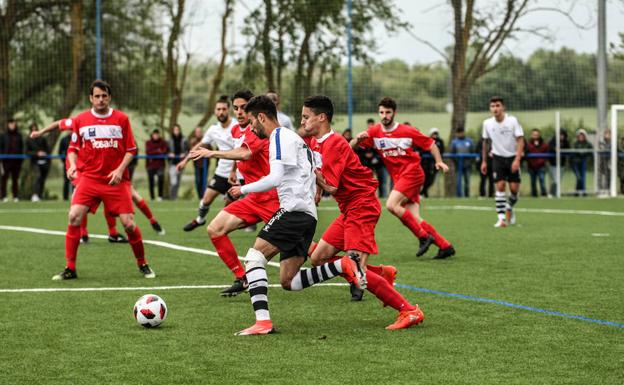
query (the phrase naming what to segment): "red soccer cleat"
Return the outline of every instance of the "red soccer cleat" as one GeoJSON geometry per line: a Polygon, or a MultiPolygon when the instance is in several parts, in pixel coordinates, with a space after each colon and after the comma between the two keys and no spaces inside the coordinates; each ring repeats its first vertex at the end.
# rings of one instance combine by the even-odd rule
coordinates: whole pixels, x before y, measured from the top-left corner
{"type": "Polygon", "coordinates": [[[366,289],[366,281],[365,274],[361,270],[359,266],[359,260],[355,259],[349,256],[343,256],[341,259],[342,274],[349,283],[355,284],[358,288],[363,290],[366,289]]]}
{"type": "Polygon", "coordinates": [[[236,336],[261,335],[272,334],[276,332],[274,328],[271,320],[264,320],[260,321],[256,321],[256,323],[250,327],[242,330],[234,334],[236,336]]]}
{"type": "Polygon", "coordinates": [[[394,284],[396,279],[397,271],[396,267],[389,265],[380,265],[382,269],[382,271],[381,275],[390,285],[394,287],[394,284]]]}
{"type": "Polygon", "coordinates": [[[398,316],[396,321],[384,329],[389,330],[394,330],[405,329],[410,327],[414,325],[418,325],[424,321],[424,314],[416,304],[416,309],[408,311],[401,311],[398,316]]]}

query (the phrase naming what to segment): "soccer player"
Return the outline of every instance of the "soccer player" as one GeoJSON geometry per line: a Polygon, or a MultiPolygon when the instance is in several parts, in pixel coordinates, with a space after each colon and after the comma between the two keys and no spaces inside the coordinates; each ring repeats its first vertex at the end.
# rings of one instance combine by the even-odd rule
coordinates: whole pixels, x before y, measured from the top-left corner
{"type": "Polygon", "coordinates": [[[155,278],[155,273],[149,266],[145,257],[141,231],[134,221],[131,188],[127,167],[136,153],[136,145],[128,117],[123,112],[109,108],[112,94],[110,86],[102,80],[96,80],[91,84],[89,97],[92,108],[72,118],[60,120],[52,124],[50,128],[72,129],[72,136],[68,152],[69,167],[67,171],[68,179],[73,180],[80,174],[80,180],[72,197],[65,247],[66,269],[53,277],[52,280],[65,280],[77,278],[76,267],[76,260],[80,239],[80,225],[85,216],[102,202],[114,216],[118,215],[123,225],[140,271],[145,278],[155,278]]]}
{"type": "Polygon", "coordinates": [[[266,95],[253,97],[244,108],[250,114],[254,132],[261,138],[269,138],[270,173],[261,179],[243,186],[233,186],[229,193],[235,197],[242,195],[277,189],[280,207],[259,233],[253,247],[249,249],[245,257],[246,273],[249,284],[249,291],[256,319],[255,324],[235,334],[239,336],[270,334],[274,331],[268,307],[268,281],[266,266],[271,258],[280,252],[280,282],[283,289],[297,291],[344,273],[358,283],[363,277],[357,273],[356,262],[346,255],[339,260],[308,269],[300,269],[306,259],[307,251],[313,238],[317,221],[317,214],[315,202],[316,188],[315,168],[312,153],[299,135],[278,123],[276,106],[266,95]]]}
{"type": "MultiPolygon", "coordinates": [[[[485,120],[483,124],[482,138],[490,142],[493,156],[492,167],[495,186],[495,202],[498,219],[494,227],[505,227],[516,223],[516,218],[513,209],[518,200],[518,193],[520,186],[520,165],[524,147],[524,137],[523,130],[517,119],[513,116],[506,114],[504,101],[501,97],[495,96],[489,100],[489,107],[492,117],[485,120]],[[509,185],[510,195],[506,198],[506,181],[509,185]]],[[[488,146],[484,144],[482,153],[481,174],[487,174],[486,151],[488,146]]]]}
{"type": "MultiPolygon", "coordinates": [[[[221,296],[234,296],[246,290],[248,285],[245,275],[245,270],[239,259],[235,248],[227,234],[237,229],[245,228],[261,221],[267,222],[279,208],[279,202],[276,189],[263,192],[251,192],[244,197],[226,206],[209,224],[207,228],[208,234],[219,256],[235,276],[235,280],[231,287],[221,291],[221,296]]],[[[238,184],[236,169],[240,172],[246,184],[255,182],[269,174],[269,139],[260,139],[251,129],[249,115],[244,108],[253,95],[248,89],[234,94],[232,98],[233,109],[238,123],[232,129],[232,136],[234,140],[234,149],[228,151],[210,150],[200,147],[191,152],[191,159],[198,160],[204,157],[211,158],[235,160],[229,178],[229,183],[233,185],[238,184]]]]}
{"type": "MultiPolygon", "coordinates": [[[[366,289],[379,298],[384,304],[392,307],[399,312],[397,320],[385,328],[389,330],[402,329],[421,323],[424,319],[424,315],[417,305],[413,305],[398,292],[393,286],[397,270],[391,266],[374,266],[368,264],[369,255],[378,253],[374,232],[375,227],[381,214],[381,207],[376,194],[377,182],[374,178],[371,170],[361,165],[358,157],[341,135],[334,132],[330,126],[333,115],[333,103],[327,96],[314,96],[306,99],[302,111],[302,125],[307,135],[315,136],[311,141],[312,150],[320,157],[321,169],[317,174],[317,182],[323,189],[332,194],[337,202],[341,215],[330,224],[311,254],[312,264],[317,266],[333,261],[337,252],[344,251],[353,259],[359,261],[358,271],[365,271],[366,289]]],[[[318,283],[318,274],[311,277],[311,283],[318,283]]],[[[346,276],[348,282],[354,281],[346,276]]]]}
{"type": "Polygon", "coordinates": [[[429,151],[434,158],[436,170],[448,171],[448,167],[442,160],[440,152],[433,139],[421,133],[413,127],[404,124],[400,124],[394,120],[397,108],[396,102],[390,98],[383,98],[378,105],[378,109],[381,120],[380,124],[374,125],[356,136],[351,142],[351,148],[374,148],[380,155],[394,183],[393,189],[390,193],[386,202],[387,209],[418,237],[420,245],[416,255],[420,257],[426,253],[432,243],[436,244],[439,250],[434,259],[442,259],[447,258],[455,254],[453,246],[442,236],[438,233],[434,227],[422,219],[419,213],[420,199],[420,192],[425,180],[424,172],[420,164],[420,156],[412,147],[418,147],[425,151],[429,151]]]}
{"type": "MultiPolygon", "coordinates": [[[[225,195],[226,205],[234,201],[227,195],[227,191],[232,187],[228,180],[234,161],[229,159],[219,159],[215,171],[214,176],[207,187],[201,200],[200,200],[197,217],[183,227],[184,231],[191,231],[205,223],[205,218],[209,210],[211,203],[220,195],[225,195]]],[[[230,102],[226,96],[222,96],[216,103],[214,113],[218,121],[207,130],[202,139],[192,150],[202,147],[206,148],[210,146],[216,147],[220,151],[228,151],[234,149],[234,140],[232,136],[232,129],[237,123],[229,115],[230,102]]],[[[177,165],[178,172],[182,170],[191,158],[190,153],[177,165]]]]}

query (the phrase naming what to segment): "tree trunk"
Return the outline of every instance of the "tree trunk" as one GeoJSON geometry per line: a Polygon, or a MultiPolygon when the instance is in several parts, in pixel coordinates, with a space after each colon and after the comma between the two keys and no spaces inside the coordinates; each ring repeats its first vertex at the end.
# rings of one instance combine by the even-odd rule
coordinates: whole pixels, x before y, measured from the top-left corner
{"type": "Polygon", "coordinates": [[[267,85],[267,89],[274,92],[276,91],[275,85],[273,65],[272,55],[271,51],[272,47],[270,39],[270,33],[273,26],[273,21],[272,0],[264,0],[265,8],[265,24],[262,33],[262,48],[264,59],[264,63],[265,77],[267,85]]]}
{"type": "Polygon", "coordinates": [[[10,97],[9,93],[10,71],[10,43],[13,36],[14,20],[16,5],[14,1],[9,0],[5,10],[4,15],[0,14],[0,133],[5,130],[7,121],[11,116],[11,111],[9,111],[9,101],[10,97]]]}
{"type": "MultiPolygon", "coordinates": [[[[178,45],[178,41],[181,30],[181,22],[184,11],[185,0],[177,0],[177,6],[175,12],[173,4],[170,4],[170,13],[172,21],[172,25],[167,44],[167,54],[165,64],[165,78],[163,84],[163,97],[161,105],[160,118],[160,128],[164,131],[165,116],[168,108],[170,98],[175,99],[176,95],[177,77],[177,56],[176,52],[178,45]]],[[[171,103],[177,103],[174,99],[171,103]]]]}
{"type": "Polygon", "coordinates": [[[182,106],[183,94],[184,86],[186,82],[189,64],[191,55],[187,52],[185,62],[182,69],[182,73],[180,79],[176,81],[176,85],[173,90],[170,116],[169,123],[169,129],[173,131],[173,126],[178,123],[178,117],[181,112],[182,106]]]}
{"type": "Polygon", "coordinates": [[[281,95],[282,87],[282,76],[283,70],[286,65],[284,57],[284,50],[285,52],[284,45],[284,27],[280,24],[278,28],[278,38],[277,61],[277,65],[276,74],[277,82],[276,86],[277,86],[276,92],[281,95]]]}
{"type": "Polygon", "coordinates": [[[294,90],[291,104],[292,108],[297,108],[297,106],[301,104],[304,98],[304,88],[305,84],[304,73],[305,65],[309,50],[309,41],[312,33],[306,31],[304,37],[300,46],[297,62],[295,76],[294,86],[294,90]]]}

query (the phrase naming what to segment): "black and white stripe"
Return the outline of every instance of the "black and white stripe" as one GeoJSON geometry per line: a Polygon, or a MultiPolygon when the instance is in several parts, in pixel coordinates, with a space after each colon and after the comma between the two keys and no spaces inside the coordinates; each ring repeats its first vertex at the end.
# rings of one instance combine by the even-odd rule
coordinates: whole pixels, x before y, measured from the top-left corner
{"type": "Polygon", "coordinates": [[[507,210],[512,210],[518,200],[518,194],[516,193],[510,193],[510,194],[507,200],[507,210]]]}
{"type": "Polygon", "coordinates": [[[264,267],[255,267],[246,272],[246,276],[249,283],[249,293],[257,321],[266,320],[270,320],[269,308],[268,305],[268,276],[264,267]]]}
{"type": "Polygon", "coordinates": [[[342,273],[341,263],[340,259],[333,262],[329,262],[319,266],[312,268],[300,270],[291,281],[290,289],[294,291],[298,291],[335,277],[342,273]]]}
{"type": "Polygon", "coordinates": [[[504,219],[505,217],[506,201],[506,197],[505,192],[502,192],[496,191],[495,196],[496,211],[499,217],[499,218],[504,219]]]}

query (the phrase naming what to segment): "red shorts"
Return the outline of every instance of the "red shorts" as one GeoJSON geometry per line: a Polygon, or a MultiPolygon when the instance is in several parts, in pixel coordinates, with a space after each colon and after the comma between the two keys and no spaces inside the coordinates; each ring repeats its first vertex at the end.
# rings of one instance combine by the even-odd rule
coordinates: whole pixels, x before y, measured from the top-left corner
{"type": "Polygon", "coordinates": [[[129,181],[123,181],[117,185],[110,185],[90,179],[81,177],[72,197],[71,205],[84,205],[90,207],[90,212],[95,213],[100,203],[103,202],[109,212],[114,216],[121,214],[125,214],[134,213],[134,210],[131,193],[131,185],[129,181]]]}
{"type": "Polygon", "coordinates": [[[400,192],[408,198],[410,202],[420,203],[420,192],[425,180],[425,176],[421,167],[412,167],[395,178],[393,176],[394,185],[393,189],[400,192]]]}
{"type": "Polygon", "coordinates": [[[364,202],[358,202],[351,207],[346,213],[343,213],[331,223],[322,236],[321,239],[342,251],[355,250],[370,254],[377,254],[378,250],[375,238],[375,227],[381,214],[381,208],[379,200],[375,199],[364,202]]]}
{"type": "Polygon", "coordinates": [[[223,210],[243,220],[246,225],[252,225],[262,221],[263,222],[267,223],[279,209],[279,199],[256,200],[253,196],[248,196],[235,201],[226,206],[223,210]]]}

